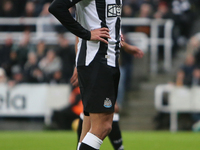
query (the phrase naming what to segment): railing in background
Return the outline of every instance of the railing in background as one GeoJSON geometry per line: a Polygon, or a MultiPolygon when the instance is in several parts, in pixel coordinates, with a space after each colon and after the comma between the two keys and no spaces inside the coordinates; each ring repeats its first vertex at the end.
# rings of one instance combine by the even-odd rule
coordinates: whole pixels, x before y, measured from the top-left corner
{"type": "MultiPolygon", "coordinates": [[[[172,30],[174,23],[172,20],[168,19],[167,20],[163,19],[155,20],[156,19],[138,18],[122,18],[122,25],[141,26],[150,26],[151,33],[149,39],[148,38],[148,43],[150,47],[150,69],[152,74],[153,74],[157,73],[158,69],[158,46],[163,44],[164,48],[164,65],[165,71],[169,72],[171,70],[172,64],[172,58],[171,54],[173,42],[172,39],[172,30]],[[159,38],[159,26],[164,26],[164,36],[163,38],[159,38]]],[[[36,32],[31,33],[31,39],[33,43],[35,43],[39,40],[41,39],[45,40],[48,44],[57,44],[56,33],[54,32],[45,31],[45,26],[43,25],[58,25],[60,24],[56,19],[52,18],[0,18],[0,25],[35,25],[36,27],[36,32]]],[[[8,33],[12,35],[15,42],[18,42],[22,34],[23,33],[15,32],[11,32],[13,33],[8,33]]],[[[9,32],[0,32],[0,43],[3,43],[6,38],[7,33],[9,32]]],[[[75,37],[71,33],[67,33],[66,35],[70,42],[75,43],[75,37]]]]}
{"type": "Polygon", "coordinates": [[[155,106],[157,110],[161,112],[170,113],[170,131],[172,132],[176,132],[178,129],[178,113],[184,112],[193,113],[200,112],[200,87],[197,87],[195,86],[191,88],[185,87],[186,86],[181,87],[177,87],[173,85],[168,84],[164,84],[162,85],[158,85],[155,90],[155,106]],[[168,105],[163,105],[163,97],[164,93],[168,95],[168,105]]]}

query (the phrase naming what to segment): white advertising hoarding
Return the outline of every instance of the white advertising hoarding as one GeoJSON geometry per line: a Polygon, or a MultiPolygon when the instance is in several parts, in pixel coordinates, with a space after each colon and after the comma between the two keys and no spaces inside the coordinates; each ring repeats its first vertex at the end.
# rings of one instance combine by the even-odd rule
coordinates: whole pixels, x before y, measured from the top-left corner
{"type": "Polygon", "coordinates": [[[70,85],[58,85],[36,84],[22,84],[14,86],[15,87],[10,88],[6,85],[2,84],[4,85],[0,85],[0,116],[43,116],[48,112],[53,110],[54,109],[60,109],[68,105],[70,89],[70,85]]]}

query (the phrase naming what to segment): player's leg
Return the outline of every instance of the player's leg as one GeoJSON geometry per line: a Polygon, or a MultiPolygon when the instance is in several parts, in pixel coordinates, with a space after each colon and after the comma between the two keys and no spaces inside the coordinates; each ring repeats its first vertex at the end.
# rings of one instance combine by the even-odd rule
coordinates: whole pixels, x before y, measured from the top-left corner
{"type": "MultiPolygon", "coordinates": [[[[115,150],[123,150],[124,148],[123,149],[123,145],[122,141],[123,142],[121,134],[121,131],[119,125],[119,116],[118,112],[116,112],[119,109],[114,109],[116,110],[115,112],[113,117],[112,130],[109,134],[108,136],[110,141],[112,145],[115,150]]],[[[77,133],[79,145],[80,145],[80,138],[82,130],[83,116],[84,116],[83,113],[80,116],[80,117],[77,133]]]]}
{"type": "MultiPolygon", "coordinates": [[[[82,122],[81,120],[82,124],[81,126],[79,124],[79,128],[81,127],[81,129],[82,127],[81,132],[79,139],[79,142],[77,148],[77,150],[79,150],[81,143],[83,139],[86,135],[90,129],[91,125],[90,122],[90,117],[89,116],[85,116],[84,114],[84,118],[82,122]]],[[[80,129],[77,130],[79,130],[80,132],[80,129]]]]}
{"type": "Polygon", "coordinates": [[[82,141],[81,145],[79,150],[98,150],[103,141],[102,140],[108,135],[111,130],[112,126],[112,122],[114,110],[114,105],[116,101],[118,83],[119,79],[119,69],[105,65],[105,64],[93,61],[88,67],[78,67],[79,79],[81,92],[84,108],[84,110],[90,113],[91,128],[82,141]]]}
{"type": "Polygon", "coordinates": [[[112,130],[108,136],[111,143],[115,150],[124,150],[123,143],[121,142],[123,142],[120,129],[119,125],[119,121],[118,123],[119,120],[115,120],[114,122],[113,120],[112,129],[112,130]]]}
{"type": "Polygon", "coordinates": [[[112,129],[112,127],[113,113],[90,113],[90,116],[91,126],[90,130],[86,135],[82,141],[81,145],[79,150],[99,150],[101,145],[102,144],[105,137],[109,134],[112,129]]]}
{"type": "Polygon", "coordinates": [[[113,113],[90,113],[91,124],[91,128],[89,132],[90,132],[95,135],[102,140],[104,140],[105,137],[110,133],[112,129],[113,113]]]}
{"type": "Polygon", "coordinates": [[[121,142],[123,142],[121,134],[121,131],[119,125],[119,113],[118,115],[119,111],[119,108],[116,102],[115,107],[115,112],[113,118],[112,130],[108,136],[110,141],[112,144],[115,150],[124,150],[124,148],[122,144],[124,144],[121,142]]]}
{"type": "Polygon", "coordinates": [[[82,125],[83,121],[80,117],[79,120],[79,122],[77,130],[77,142],[78,140],[77,145],[77,150],[79,150],[81,142],[80,143],[80,138],[82,130],[82,125]]]}
{"type": "Polygon", "coordinates": [[[91,126],[90,121],[90,116],[84,116],[84,118],[82,126],[82,130],[80,138],[79,142],[80,141],[82,141],[85,136],[90,129],[91,126]]]}
{"type": "Polygon", "coordinates": [[[79,140],[77,140],[79,143],[81,134],[82,130],[82,126],[83,120],[84,116],[83,118],[84,114],[82,112],[80,115],[79,122],[77,130],[77,138],[79,140]]]}

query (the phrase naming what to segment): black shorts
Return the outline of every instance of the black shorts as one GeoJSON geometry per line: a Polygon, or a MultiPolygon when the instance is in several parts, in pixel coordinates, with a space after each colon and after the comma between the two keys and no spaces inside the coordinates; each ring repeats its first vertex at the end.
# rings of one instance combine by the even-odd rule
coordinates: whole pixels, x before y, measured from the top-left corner
{"type": "Polygon", "coordinates": [[[114,107],[116,100],[118,91],[118,87],[120,75],[119,67],[112,67],[97,61],[92,61],[89,66],[77,66],[79,84],[84,108],[84,114],[88,116],[90,112],[91,113],[97,113],[114,112],[114,107]]]}

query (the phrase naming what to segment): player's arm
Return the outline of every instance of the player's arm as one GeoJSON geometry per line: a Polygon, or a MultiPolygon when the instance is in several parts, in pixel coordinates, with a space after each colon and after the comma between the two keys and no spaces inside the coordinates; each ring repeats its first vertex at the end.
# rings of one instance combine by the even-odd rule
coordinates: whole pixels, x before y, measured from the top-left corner
{"type": "Polygon", "coordinates": [[[49,12],[53,14],[62,24],[65,27],[71,32],[77,36],[85,40],[96,40],[108,43],[104,38],[110,38],[109,33],[109,29],[107,28],[102,28],[89,31],[81,26],[71,15],[69,11],[69,8],[73,6],[81,0],[54,0],[51,4],[49,8],[49,12]]]}
{"type": "MultiPolygon", "coordinates": [[[[74,86],[78,86],[79,85],[78,82],[78,76],[77,69],[75,66],[73,74],[70,80],[71,84],[74,86]]],[[[78,37],[76,37],[75,46],[75,52],[77,53],[78,48],[77,47],[79,41],[78,37]]]]}
{"type": "Polygon", "coordinates": [[[183,70],[179,70],[177,73],[176,80],[176,85],[179,86],[183,86],[184,84],[184,80],[185,74],[183,70]]]}
{"type": "Polygon", "coordinates": [[[121,46],[124,51],[125,49],[125,53],[126,52],[133,55],[138,58],[142,58],[144,54],[142,51],[143,50],[141,50],[137,47],[129,44],[127,43],[123,40],[121,42],[121,46]]]}
{"type": "Polygon", "coordinates": [[[79,39],[76,35],[75,44],[75,53],[77,54],[78,49],[78,45],[79,39]]]}

